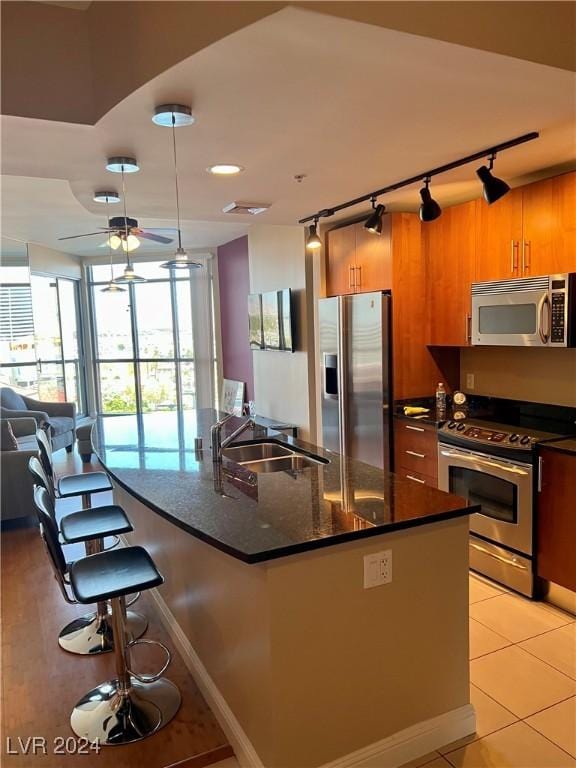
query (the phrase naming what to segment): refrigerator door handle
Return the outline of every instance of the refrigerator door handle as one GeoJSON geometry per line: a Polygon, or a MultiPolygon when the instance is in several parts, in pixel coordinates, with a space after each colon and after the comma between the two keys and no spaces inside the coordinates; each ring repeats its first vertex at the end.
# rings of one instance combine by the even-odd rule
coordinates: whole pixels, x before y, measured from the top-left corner
{"type": "Polygon", "coordinates": [[[346,299],[343,297],[338,297],[338,390],[339,394],[338,399],[340,427],[340,452],[342,456],[347,455],[349,442],[348,437],[348,422],[347,413],[348,389],[347,382],[348,378],[347,343],[346,339],[347,317],[347,310],[346,299]]]}

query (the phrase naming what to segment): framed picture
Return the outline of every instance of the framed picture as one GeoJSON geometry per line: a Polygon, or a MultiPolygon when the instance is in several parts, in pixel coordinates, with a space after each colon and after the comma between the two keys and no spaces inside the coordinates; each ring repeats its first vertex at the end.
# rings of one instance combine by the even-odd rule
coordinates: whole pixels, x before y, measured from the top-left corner
{"type": "Polygon", "coordinates": [[[224,412],[233,414],[238,416],[242,415],[244,399],[245,383],[233,380],[224,379],[222,389],[221,407],[224,412]]]}

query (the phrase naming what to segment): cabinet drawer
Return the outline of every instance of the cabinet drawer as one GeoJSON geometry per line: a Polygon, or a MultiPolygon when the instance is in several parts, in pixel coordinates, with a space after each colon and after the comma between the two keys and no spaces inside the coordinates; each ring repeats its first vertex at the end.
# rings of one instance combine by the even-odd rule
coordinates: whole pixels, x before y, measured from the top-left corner
{"type": "Polygon", "coordinates": [[[437,433],[435,427],[425,427],[421,425],[414,425],[398,419],[395,423],[395,467],[433,477],[437,477],[437,433]]]}
{"type": "Polygon", "coordinates": [[[418,484],[425,485],[432,487],[437,488],[437,478],[432,476],[426,475],[416,471],[412,471],[403,467],[400,467],[395,474],[402,478],[418,484]]]}

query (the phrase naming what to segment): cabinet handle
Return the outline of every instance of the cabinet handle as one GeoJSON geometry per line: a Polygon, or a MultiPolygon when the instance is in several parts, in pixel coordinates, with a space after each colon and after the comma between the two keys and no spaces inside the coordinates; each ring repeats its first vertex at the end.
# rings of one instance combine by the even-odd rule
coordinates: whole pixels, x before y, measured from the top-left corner
{"type": "Polygon", "coordinates": [[[421,484],[425,484],[425,480],[420,479],[415,477],[415,476],[408,474],[405,475],[406,478],[421,484]]]}
{"type": "Polygon", "coordinates": [[[405,450],[405,453],[412,456],[423,459],[426,458],[426,454],[424,454],[410,450],[405,450]]]}
{"type": "Polygon", "coordinates": [[[418,427],[410,425],[405,425],[405,428],[409,430],[412,430],[417,432],[421,432],[421,433],[425,432],[425,429],[423,428],[418,427]]]}
{"type": "Polygon", "coordinates": [[[511,272],[514,273],[518,268],[518,260],[519,242],[512,239],[511,244],[511,272]]]}
{"type": "Polygon", "coordinates": [[[531,240],[526,240],[528,241],[524,241],[525,251],[526,257],[524,261],[524,270],[528,272],[531,268],[531,240]]]}
{"type": "Polygon", "coordinates": [[[537,488],[538,492],[542,492],[542,485],[543,465],[543,461],[542,457],[539,457],[538,462],[538,473],[537,488]]]}
{"type": "Polygon", "coordinates": [[[361,285],[361,271],[362,267],[360,266],[359,266],[355,268],[357,270],[358,276],[358,280],[356,284],[355,283],[355,288],[359,288],[361,285]]]}
{"type": "Polygon", "coordinates": [[[350,290],[355,288],[354,279],[354,266],[349,266],[349,286],[350,290]]]}

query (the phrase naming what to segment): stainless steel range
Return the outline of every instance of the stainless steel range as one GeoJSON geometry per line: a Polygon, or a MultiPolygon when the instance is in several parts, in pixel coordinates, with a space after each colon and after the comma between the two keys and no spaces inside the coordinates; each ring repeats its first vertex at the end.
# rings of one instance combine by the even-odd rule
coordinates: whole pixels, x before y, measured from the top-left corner
{"type": "Polygon", "coordinates": [[[448,421],[439,429],[439,488],[467,498],[473,503],[482,505],[482,511],[470,517],[470,567],[474,570],[532,598],[534,591],[534,498],[539,476],[536,449],[538,443],[551,439],[557,439],[559,435],[551,433],[471,419],[460,421],[448,421]]]}

